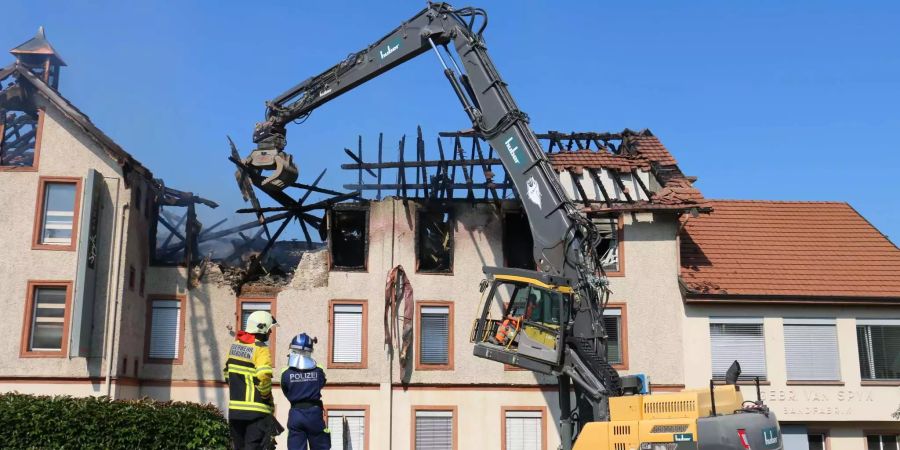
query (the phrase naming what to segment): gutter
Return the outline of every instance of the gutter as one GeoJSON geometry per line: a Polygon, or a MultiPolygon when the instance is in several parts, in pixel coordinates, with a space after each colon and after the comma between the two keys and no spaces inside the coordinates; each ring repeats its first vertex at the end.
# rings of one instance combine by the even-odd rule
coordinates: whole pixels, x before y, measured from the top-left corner
{"type": "MultiPolygon", "coordinates": [[[[106,362],[107,366],[104,385],[107,398],[108,397],[114,400],[115,396],[111,388],[112,368],[116,361],[117,355],[116,334],[118,323],[118,309],[122,294],[120,290],[121,285],[122,259],[125,220],[129,205],[125,204],[121,208],[120,216],[118,220],[118,225],[116,229],[117,237],[113,242],[117,249],[115,254],[114,271],[113,279],[115,284],[114,289],[110,290],[108,285],[107,293],[112,293],[112,296],[107,295],[107,299],[114,298],[112,312],[107,311],[107,325],[106,354],[104,358],[106,362]]],[[[120,187],[121,178],[115,178],[117,181],[115,203],[118,209],[121,186],[120,187]]]]}

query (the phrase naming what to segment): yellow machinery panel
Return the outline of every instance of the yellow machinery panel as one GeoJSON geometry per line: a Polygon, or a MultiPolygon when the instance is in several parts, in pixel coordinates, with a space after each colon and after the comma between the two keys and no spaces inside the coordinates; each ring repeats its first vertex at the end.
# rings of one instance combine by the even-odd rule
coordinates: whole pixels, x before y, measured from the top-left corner
{"type": "Polygon", "coordinates": [[[635,395],[630,396],[612,397],[609,400],[610,415],[613,421],[619,421],[640,420],[642,417],[642,402],[643,396],[635,395]]]}
{"type": "Polygon", "coordinates": [[[668,419],[646,419],[639,422],[639,438],[640,442],[673,442],[676,435],[685,435],[690,434],[692,442],[697,440],[697,420],[694,418],[672,418],[668,419]]]}

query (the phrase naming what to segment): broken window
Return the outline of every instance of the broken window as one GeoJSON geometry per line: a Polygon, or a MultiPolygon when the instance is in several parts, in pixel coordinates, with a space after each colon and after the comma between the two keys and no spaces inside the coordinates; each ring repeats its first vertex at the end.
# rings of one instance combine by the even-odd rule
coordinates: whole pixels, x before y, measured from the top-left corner
{"type": "Polygon", "coordinates": [[[2,131],[2,141],[0,141],[0,167],[34,167],[36,160],[36,148],[39,118],[37,112],[31,113],[20,111],[3,111],[2,116],[2,123],[0,127],[2,131]]]}
{"type": "Polygon", "coordinates": [[[332,270],[366,270],[368,233],[367,226],[367,211],[363,209],[336,209],[330,212],[331,221],[329,229],[329,239],[332,270]]]}
{"type": "Polygon", "coordinates": [[[620,260],[619,218],[616,216],[603,216],[593,218],[593,222],[598,229],[601,235],[601,239],[596,248],[596,252],[600,256],[603,269],[608,272],[619,272],[621,267],[620,260]]]}
{"type": "Polygon", "coordinates": [[[442,211],[423,211],[418,213],[417,228],[417,272],[448,273],[452,272],[453,231],[451,213],[442,211]]]}
{"type": "Polygon", "coordinates": [[[534,259],[533,238],[528,220],[524,213],[520,211],[505,214],[503,226],[503,253],[506,267],[533,270],[537,269],[534,259]]]}

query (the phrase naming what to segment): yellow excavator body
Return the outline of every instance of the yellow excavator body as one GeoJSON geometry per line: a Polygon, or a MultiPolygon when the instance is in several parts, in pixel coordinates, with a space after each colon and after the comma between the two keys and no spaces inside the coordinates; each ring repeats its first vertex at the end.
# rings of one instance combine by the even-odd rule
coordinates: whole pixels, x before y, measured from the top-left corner
{"type": "MultiPolygon", "coordinates": [[[[699,418],[710,416],[712,412],[712,397],[709,389],[698,389],[679,392],[615,397],[609,399],[610,415],[610,422],[593,422],[586,425],[577,438],[573,450],[641,450],[641,443],[674,443],[698,440],[697,426],[699,418]]],[[[715,386],[716,409],[727,414],[740,409],[743,403],[743,396],[734,385],[715,386]]]]}

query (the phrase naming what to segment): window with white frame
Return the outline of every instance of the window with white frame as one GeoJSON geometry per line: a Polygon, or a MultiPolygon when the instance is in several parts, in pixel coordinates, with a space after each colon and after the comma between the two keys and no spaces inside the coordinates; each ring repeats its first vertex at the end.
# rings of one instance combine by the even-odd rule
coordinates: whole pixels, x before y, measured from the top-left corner
{"type": "Polygon", "coordinates": [[[727,371],[734,361],[738,361],[742,370],[740,380],[753,380],[756,376],[765,381],[766,377],[765,345],[762,318],[710,318],[710,331],[712,362],[712,374],[714,379],[723,380],[727,371]]]}
{"type": "Polygon", "coordinates": [[[623,364],[624,360],[624,352],[622,338],[622,329],[623,325],[622,320],[622,310],[619,308],[607,308],[603,310],[603,324],[608,337],[607,344],[607,359],[612,364],[623,364]]]}
{"type": "Polygon", "coordinates": [[[870,319],[866,320],[860,319],[857,323],[857,338],[861,376],[862,380],[900,379],[900,319],[870,319]]]}
{"type": "Polygon", "coordinates": [[[332,347],[331,363],[336,365],[345,364],[361,364],[363,360],[364,321],[363,316],[364,306],[360,303],[351,304],[347,303],[335,303],[332,310],[332,347]]]}
{"type": "Polygon", "coordinates": [[[262,311],[271,312],[272,306],[271,302],[243,301],[241,304],[241,317],[240,330],[246,330],[247,322],[249,317],[253,312],[262,311]]]}
{"type": "Polygon", "coordinates": [[[345,450],[366,450],[365,436],[366,410],[347,410],[329,409],[327,412],[327,422],[331,437],[331,448],[345,450]]]}
{"type": "Polygon", "coordinates": [[[49,182],[44,184],[43,207],[41,214],[41,223],[39,243],[46,245],[68,246],[72,244],[72,240],[75,210],[77,183],[49,182]]]}
{"type": "Polygon", "coordinates": [[[833,381],[840,380],[840,368],[836,324],[834,319],[812,319],[784,318],[784,338],[787,372],[787,379],[797,381],[833,381]]]}
{"type": "Polygon", "coordinates": [[[445,366],[450,364],[450,306],[422,305],[420,309],[419,325],[420,327],[419,350],[418,362],[424,366],[445,366]]]}
{"type": "Polygon", "coordinates": [[[880,435],[876,434],[866,435],[867,443],[867,450],[898,450],[898,436],[893,434],[886,434],[880,435]]]}
{"type": "Polygon", "coordinates": [[[505,435],[504,437],[506,450],[542,450],[543,434],[543,420],[541,411],[517,411],[509,410],[504,413],[505,427],[505,435]]]}
{"type": "Polygon", "coordinates": [[[453,411],[430,411],[419,410],[415,412],[415,450],[453,450],[453,411]]]}
{"type": "Polygon", "coordinates": [[[600,235],[600,239],[597,244],[596,251],[600,257],[602,266],[605,271],[612,272],[618,272],[620,267],[619,240],[619,235],[618,216],[612,215],[591,218],[600,235]]]}
{"type": "Polygon", "coordinates": [[[30,331],[27,351],[40,352],[58,352],[62,350],[64,337],[67,291],[66,287],[34,287],[32,306],[30,331]]]}
{"type": "Polygon", "coordinates": [[[160,299],[151,301],[151,317],[148,355],[149,359],[166,360],[174,360],[180,358],[181,326],[181,304],[179,300],[160,299]]]}

